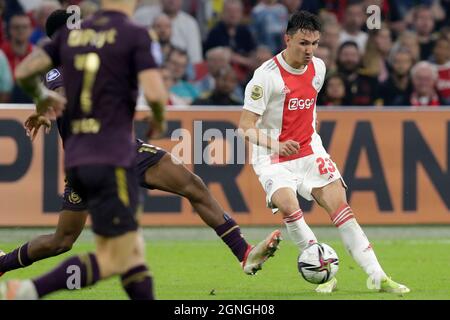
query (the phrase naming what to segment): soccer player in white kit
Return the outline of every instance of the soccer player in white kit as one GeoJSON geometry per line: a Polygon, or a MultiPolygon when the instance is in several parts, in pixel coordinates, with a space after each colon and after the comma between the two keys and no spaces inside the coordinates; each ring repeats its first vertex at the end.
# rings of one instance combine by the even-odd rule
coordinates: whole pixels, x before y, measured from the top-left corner
{"type": "MultiPolygon", "coordinates": [[[[261,65],[255,72],[245,91],[245,99],[240,121],[240,131],[253,145],[253,167],[267,195],[266,199],[268,207],[281,214],[290,237],[301,251],[311,244],[317,242],[317,238],[306,223],[296,196],[296,192],[309,201],[314,200],[324,208],[337,228],[348,252],[368,275],[367,287],[373,290],[396,293],[406,293],[410,291],[406,286],[395,282],[386,275],[379,263],[372,247],[365,234],[357,222],[353,212],[348,204],[345,191],[346,187],[337,167],[323,147],[321,139],[316,130],[316,106],[317,96],[324,82],[326,71],[324,61],[313,56],[319,42],[321,25],[317,16],[305,11],[299,11],[290,17],[285,35],[286,49],[261,65]]],[[[325,293],[332,292],[336,287],[338,281],[334,278],[328,282],[317,287],[315,291],[325,293]]]]}

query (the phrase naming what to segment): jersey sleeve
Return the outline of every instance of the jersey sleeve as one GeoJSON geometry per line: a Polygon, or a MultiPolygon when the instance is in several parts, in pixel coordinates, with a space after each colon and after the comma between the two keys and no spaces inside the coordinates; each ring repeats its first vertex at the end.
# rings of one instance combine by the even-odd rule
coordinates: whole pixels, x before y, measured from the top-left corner
{"type": "Polygon", "coordinates": [[[272,88],[272,84],[271,79],[269,74],[263,70],[257,69],[255,72],[253,77],[247,85],[245,91],[244,104],[243,109],[253,112],[259,115],[262,115],[266,109],[269,101],[270,95],[272,88]]]}
{"type": "Polygon", "coordinates": [[[44,84],[49,90],[55,90],[60,87],[63,87],[63,79],[61,74],[59,70],[57,69],[52,69],[46,74],[44,84]]]}
{"type": "Polygon", "coordinates": [[[51,41],[47,43],[43,46],[43,50],[48,54],[52,61],[53,66],[56,67],[60,66],[61,62],[61,58],[60,53],[61,43],[63,36],[64,31],[59,31],[51,41]]]}
{"type": "Polygon", "coordinates": [[[152,41],[149,34],[147,30],[143,28],[139,28],[136,32],[136,44],[134,54],[134,61],[136,69],[138,73],[147,69],[158,68],[154,58],[152,54],[152,41]]]}
{"type": "Polygon", "coordinates": [[[319,92],[322,88],[325,80],[326,74],[326,68],[325,64],[322,59],[316,58],[315,56],[315,60],[316,78],[318,79],[317,88],[317,92],[319,92]]]}

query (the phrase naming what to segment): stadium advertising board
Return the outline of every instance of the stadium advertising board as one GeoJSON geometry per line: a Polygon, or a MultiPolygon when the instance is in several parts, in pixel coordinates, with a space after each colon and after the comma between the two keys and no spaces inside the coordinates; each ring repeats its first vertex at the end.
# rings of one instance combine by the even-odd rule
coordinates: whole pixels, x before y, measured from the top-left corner
{"type": "MultiPolygon", "coordinates": [[[[450,110],[371,110],[319,110],[319,131],[324,145],[337,165],[347,184],[350,203],[361,224],[450,224],[450,110]]],[[[225,209],[234,214],[239,223],[245,225],[279,224],[282,220],[265,207],[265,194],[249,162],[249,147],[243,156],[238,151],[244,143],[234,135],[240,116],[239,108],[223,111],[194,109],[188,111],[180,110],[168,112],[169,130],[167,139],[152,142],[178,155],[191,170],[203,178],[211,191],[225,209]]],[[[0,226],[30,226],[55,225],[60,207],[60,195],[63,189],[62,151],[55,124],[49,135],[40,134],[32,145],[21,124],[31,112],[26,109],[0,108],[0,226]]],[[[144,205],[143,225],[203,225],[186,199],[157,190],[143,191],[144,205]]],[[[329,218],[316,203],[301,201],[302,208],[309,223],[313,225],[330,225],[329,218]]],[[[140,110],[136,117],[136,131],[138,136],[144,136],[147,124],[142,120],[146,113],[140,110]]]]}

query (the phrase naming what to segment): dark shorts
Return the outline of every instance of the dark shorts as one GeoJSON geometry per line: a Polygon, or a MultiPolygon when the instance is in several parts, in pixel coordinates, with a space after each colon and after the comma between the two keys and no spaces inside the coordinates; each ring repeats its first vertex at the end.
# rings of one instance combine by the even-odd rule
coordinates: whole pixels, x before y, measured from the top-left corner
{"type": "Polygon", "coordinates": [[[135,168],[124,168],[105,165],[88,165],[71,168],[66,171],[66,175],[70,184],[86,202],[92,221],[92,228],[95,234],[106,237],[116,237],[138,229],[138,223],[136,217],[136,213],[139,202],[138,182],[136,177],[135,168]]]}
{"type": "Polygon", "coordinates": [[[146,183],[145,174],[147,169],[153,166],[158,163],[161,159],[167,152],[161,148],[148,144],[146,144],[139,140],[137,150],[137,156],[136,160],[137,164],[136,167],[138,180],[141,187],[149,189],[155,189],[152,185],[146,183]]]}
{"type": "Polygon", "coordinates": [[[87,210],[87,205],[86,203],[70,184],[66,178],[65,180],[65,184],[62,205],[62,210],[65,210],[78,212],[87,210]]]}

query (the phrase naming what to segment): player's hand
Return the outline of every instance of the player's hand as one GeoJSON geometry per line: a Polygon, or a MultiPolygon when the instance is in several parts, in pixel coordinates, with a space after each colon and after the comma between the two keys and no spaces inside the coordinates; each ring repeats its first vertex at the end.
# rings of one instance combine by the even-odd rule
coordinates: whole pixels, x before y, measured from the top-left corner
{"type": "Polygon", "coordinates": [[[29,136],[33,142],[35,138],[41,127],[42,126],[44,126],[46,135],[50,132],[51,126],[51,122],[46,116],[38,114],[39,113],[32,113],[34,114],[30,115],[24,123],[24,127],[28,136],[29,136]]]}
{"type": "Polygon", "coordinates": [[[287,141],[279,143],[279,147],[278,154],[281,156],[289,156],[298,153],[300,149],[300,147],[299,143],[293,140],[287,140],[287,141]]]}
{"type": "Polygon", "coordinates": [[[65,105],[67,102],[66,98],[54,91],[48,90],[47,90],[42,98],[37,101],[36,102],[36,109],[40,114],[44,114],[47,112],[52,108],[54,112],[57,117],[61,116],[65,108],[65,105]]]}

